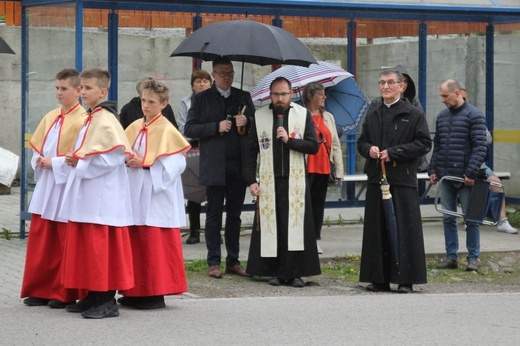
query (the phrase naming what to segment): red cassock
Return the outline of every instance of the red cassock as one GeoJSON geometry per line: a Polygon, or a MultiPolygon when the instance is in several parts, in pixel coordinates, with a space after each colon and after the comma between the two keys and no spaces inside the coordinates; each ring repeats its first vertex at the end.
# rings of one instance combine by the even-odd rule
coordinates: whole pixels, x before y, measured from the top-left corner
{"type": "Polygon", "coordinates": [[[128,290],[119,290],[119,292],[125,296],[132,296],[136,297],[181,294],[187,291],[187,281],[184,266],[182,244],[179,228],[163,228],[148,226],[130,226],[129,229],[132,246],[133,266],[135,281],[135,286],[128,290]]]}
{"type": "Polygon", "coordinates": [[[62,265],[62,282],[65,287],[83,289],[90,291],[106,291],[122,289],[128,289],[134,286],[134,280],[132,264],[132,252],[128,228],[95,224],[73,222],[69,221],[67,229],[65,250],[62,265]]]}
{"type": "Polygon", "coordinates": [[[81,297],[76,289],[67,289],[60,283],[61,273],[61,265],[65,242],[67,224],[44,219],[38,214],[32,214],[31,223],[27,246],[27,254],[21,292],[21,298],[28,297],[35,297],[47,299],[55,299],[65,302],[70,302],[81,297]]]}

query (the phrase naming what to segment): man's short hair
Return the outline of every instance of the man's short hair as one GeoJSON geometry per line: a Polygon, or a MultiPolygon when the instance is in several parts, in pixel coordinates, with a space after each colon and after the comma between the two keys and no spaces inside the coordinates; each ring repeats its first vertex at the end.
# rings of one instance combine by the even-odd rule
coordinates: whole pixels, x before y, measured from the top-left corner
{"type": "Polygon", "coordinates": [[[282,76],[278,76],[280,77],[276,77],[271,83],[270,86],[270,90],[271,90],[273,85],[281,81],[285,81],[289,87],[290,91],[292,91],[292,85],[290,81],[286,78],[282,76]]]}
{"type": "Polygon", "coordinates": [[[453,79],[449,79],[445,82],[446,84],[446,86],[450,92],[454,93],[457,90],[462,90],[462,88],[459,82],[453,79]]]}
{"type": "Polygon", "coordinates": [[[101,68],[92,68],[90,69],[84,70],[80,75],[81,80],[82,79],[96,79],[96,83],[98,87],[108,89],[110,86],[110,79],[111,79],[109,71],[101,68]]]}
{"type": "Polygon", "coordinates": [[[213,69],[218,65],[232,65],[232,63],[230,59],[228,57],[224,56],[220,56],[213,60],[212,65],[213,69]]]}
{"type": "Polygon", "coordinates": [[[79,79],[80,74],[78,70],[74,68],[67,68],[60,70],[56,75],[55,80],[63,80],[70,79],[70,85],[76,88],[80,85],[80,77],[79,79]]]}
{"type": "Polygon", "coordinates": [[[395,82],[399,83],[403,82],[403,75],[399,70],[395,69],[389,69],[382,71],[379,76],[387,76],[393,74],[395,74],[397,77],[397,81],[395,82]]]}
{"type": "Polygon", "coordinates": [[[157,95],[159,98],[161,102],[168,101],[169,99],[169,88],[164,84],[160,82],[155,80],[152,78],[151,80],[147,80],[142,83],[140,89],[140,94],[141,96],[144,91],[148,91],[153,93],[157,95]]]}
{"type": "Polygon", "coordinates": [[[152,77],[148,76],[149,77],[145,77],[138,80],[135,87],[138,94],[140,97],[141,91],[141,87],[143,84],[144,83],[148,81],[155,80],[152,77]]]}

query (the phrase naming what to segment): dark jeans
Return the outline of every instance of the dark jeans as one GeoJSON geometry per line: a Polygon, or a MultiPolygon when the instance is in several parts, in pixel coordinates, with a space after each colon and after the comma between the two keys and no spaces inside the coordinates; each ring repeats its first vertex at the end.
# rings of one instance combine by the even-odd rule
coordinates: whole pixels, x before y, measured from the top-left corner
{"type": "Polygon", "coordinates": [[[311,201],[312,211],[314,222],[314,228],[316,236],[316,239],[321,239],[321,231],[323,223],[324,217],[324,211],[327,192],[328,186],[328,182],[329,174],[322,174],[308,173],[308,181],[311,197],[311,201]]]}
{"type": "Polygon", "coordinates": [[[230,266],[240,264],[239,258],[239,242],[241,223],[240,215],[245,196],[246,189],[246,185],[242,178],[230,174],[226,178],[226,186],[207,186],[207,205],[205,235],[207,250],[208,250],[207,259],[208,265],[219,265],[221,261],[220,233],[222,226],[222,220],[225,200],[226,221],[225,222],[225,245],[227,252],[226,265],[230,266]]]}

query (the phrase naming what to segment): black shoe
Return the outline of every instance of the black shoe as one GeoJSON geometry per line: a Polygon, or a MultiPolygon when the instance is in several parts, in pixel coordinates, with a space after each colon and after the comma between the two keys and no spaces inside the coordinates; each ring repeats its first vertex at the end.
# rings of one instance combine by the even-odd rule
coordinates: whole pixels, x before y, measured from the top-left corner
{"type": "Polygon", "coordinates": [[[272,286],[279,286],[283,284],[282,280],[276,277],[273,277],[268,280],[268,284],[272,286]]]}
{"type": "Polygon", "coordinates": [[[196,229],[198,230],[191,230],[189,236],[186,241],[186,244],[195,244],[200,243],[200,230],[196,229]]]}
{"type": "Polygon", "coordinates": [[[141,297],[137,300],[133,306],[134,308],[139,309],[152,309],[165,308],[166,306],[164,300],[164,296],[160,295],[162,296],[155,296],[141,297]]]}
{"type": "Polygon", "coordinates": [[[295,278],[291,281],[290,285],[293,287],[297,288],[301,288],[305,287],[305,282],[300,278],[295,278]]]}
{"type": "Polygon", "coordinates": [[[117,299],[117,302],[123,306],[134,307],[134,305],[138,302],[139,298],[140,297],[128,297],[124,296],[117,299]]]}
{"type": "Polygon", "coordinates": [[[110,317],[118,317],[119,315],[118,307],[114,298],[112,301],[103,303],[102,305],[92,307],[85,311],[81,313],[84,318],[99,319],[110,317]]]}
{"type": "Polygon", "coordinates": [[[39,298],[35,297],[28,297],[23,300],[23,303],[28,306],[47,306],[50,301],[50,299],[39,298]]]}
{"type": "Polygon", "coordinates": [[[397,292],[400,293],[406,294],[409,293],[413,293],[413,285],[409,284],[401,284],[403,285],[399,285],[398,288],[397,292]]]}
{"type": "Polygon", "coordinates": [[[94,293],[90,292],[85,299],[81,300],[80,299],[77,303],[65,306],[65,310],[69,312],[78,313],[83,312],[90,309],[91,308],[96,304],[96,298],[94,293]]]}
{"type": "Polygon", "coordinates": [[[454,259],[450,258],[447,258],[446,260],[437,266],[437,269],[457,269],[458,267],[458,261],[454,259]]]}
{"type": "Polygon", "coordinates": [[[373,283],[368,285],[364,288],[368,291],[373,292],[388,292],[390,291],[390,287],[389,283],[386,283],[380,284],[373,283]]]}
{"type": "Polygon", "coordinates": [[[76,303],[76,301],[64,302],[61,301],[56,299],[51,299],[48,304],[49,307],[53,309],[64,309],[66,306],[71,305],[76,303]]]}

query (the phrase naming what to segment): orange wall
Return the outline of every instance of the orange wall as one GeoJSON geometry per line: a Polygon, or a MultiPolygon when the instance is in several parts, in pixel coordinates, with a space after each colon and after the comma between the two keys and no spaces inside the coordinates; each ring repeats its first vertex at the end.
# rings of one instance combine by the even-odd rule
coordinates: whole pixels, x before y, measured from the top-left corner
{"type": "MultiPolygon", "coordinates": [[[[123,10],[119,12],[119,27],[164,28],[187,28],[187,35],[191,30],[193,13],[183,13],[140,11],[123,10]]],[[[347,19],[303,17],[281,17],[284,29],[288,30],[298,37],[346,37],[347,19]]],[[[371,39],[381,37],[417,36],[418,32],[417,22],[411,21],[382,21],[357,19],[357,37],[371,39]]],[[[35,26],[55,27],[74,26],[74,10],[62,7],[40,7],[32,9],[29,17],[30,25],[35,26]]],[[[428,35],[474,33],[485,33],[486,23],[428,22],[428,35]]],[[[0,16],[5,14],[7,26],[21,26],[21,6],[20,2],[0,1],[0,16]]],[[[84,9],[84,27],[107,27],[107,10],[84,9]]],[[[202,14],[203,25],[215,22],[237,19],[244,19],[244,15],[202,14]]],[[[520,30],[520,23],[514,24],[502,24],[495,27],[495,31],[507,31],[520,30]]],[[[271,25],[272,16],[249,16],[250,19],[271,25]]]]}

